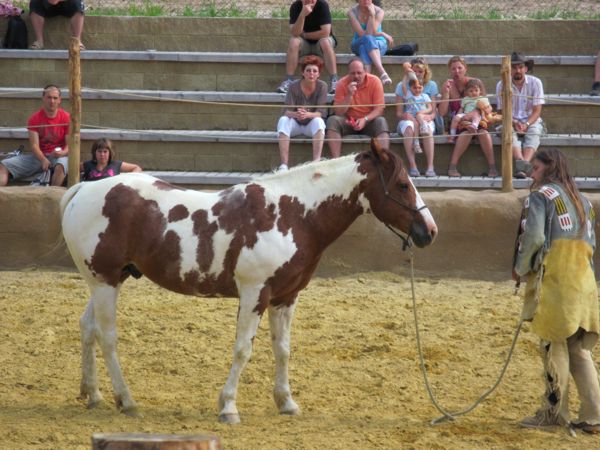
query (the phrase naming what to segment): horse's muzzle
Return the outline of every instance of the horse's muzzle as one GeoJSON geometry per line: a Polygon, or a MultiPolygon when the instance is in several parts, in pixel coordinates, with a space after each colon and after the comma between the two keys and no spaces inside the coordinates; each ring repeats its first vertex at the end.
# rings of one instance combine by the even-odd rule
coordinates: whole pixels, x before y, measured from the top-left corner
{"type": "Polygon", "coordinates": [[[410,234],[413,241],[417,247],[422,248],[427,246],[433,243],[437,235],[437,225],[430,226],[424,221],[414,221],[411,226],[411,232],[410,234]]]}

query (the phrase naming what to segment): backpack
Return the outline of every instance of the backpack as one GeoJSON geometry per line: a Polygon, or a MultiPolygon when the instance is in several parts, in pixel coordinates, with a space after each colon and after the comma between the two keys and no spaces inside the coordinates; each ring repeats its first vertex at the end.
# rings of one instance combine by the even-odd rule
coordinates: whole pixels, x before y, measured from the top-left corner
{"type": "Polygon", "coordinates": [[[417,43],[411,42],[407,42],[409,43],[402,44],[389,49],[386,51],[385,55],[394,56],[412,56],[418,51],[419,47],[417,43]]]}
{"type": "Polygon", "coordinates": [[[26,23],[24,21],[20,16],[10,16],[8,19],[8,24],[3,46],[4,48],[13,49],[24,49],[28,48],[28,36],[26,23]]]}

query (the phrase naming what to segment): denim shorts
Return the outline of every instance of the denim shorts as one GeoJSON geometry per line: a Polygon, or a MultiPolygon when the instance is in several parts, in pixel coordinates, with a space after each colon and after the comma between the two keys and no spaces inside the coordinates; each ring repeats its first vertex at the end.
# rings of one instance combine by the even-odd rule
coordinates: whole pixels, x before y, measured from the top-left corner
{"type": "Polygon", "coordinates": [[[30,12],[34,12],[40,16],[49,18],[59,16],[71,17],[77,13],[84,13],[85,9],[85,3],[81,0],[68,0],[51,6],[46,0],[31,0],[29,6],[30,12]]]}
{"type": "MultiPolygon", "coordinates": [[[[40,160],[31,153],[27,153],[2,160],[0,164],[4,165],[15,180],[26,177],[32,176],[42,172],[42,165],[40,160]]],[[[53,167],[59,164],[63,165],[65,176],[68,172],[68,157],[61,157],[57,158],[47,155],[46,156],[53,167]]]]}

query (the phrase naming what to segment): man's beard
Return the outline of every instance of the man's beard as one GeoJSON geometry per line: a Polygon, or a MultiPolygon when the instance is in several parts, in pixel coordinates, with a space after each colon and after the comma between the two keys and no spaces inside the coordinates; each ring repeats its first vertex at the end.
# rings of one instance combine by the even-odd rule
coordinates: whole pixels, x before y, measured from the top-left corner
{"type": "Polygon", "coordinates": [[[522,80],[524,76],[522,74],[518,73],[514,75],[513,78],[514,81],[520,81],[522,80]]]}

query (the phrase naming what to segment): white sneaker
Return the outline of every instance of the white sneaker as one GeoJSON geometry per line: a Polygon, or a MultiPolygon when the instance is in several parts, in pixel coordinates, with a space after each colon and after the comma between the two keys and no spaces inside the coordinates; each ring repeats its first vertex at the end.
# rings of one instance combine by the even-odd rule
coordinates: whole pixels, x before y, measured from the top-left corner
{"type": "Polygon", "coordinates": [[[415,139],[413,142],[413,151],[418,154],[422,153],[422,149],[419,142],[419,139],[415,139]]]}
{"type": "Polygon", "coordinates": [[[285,79],[280,85],[277,89],[276,91],[280,93],[287,93],[289,87],[294,80],[292,79],[285,79]]]}
{"type": "Polygon", "coordinates": [[[278,167],[277,172],[285,171],[288,171],[289,170],[288,165],[284,164],[282,164],[278,167]]]}

